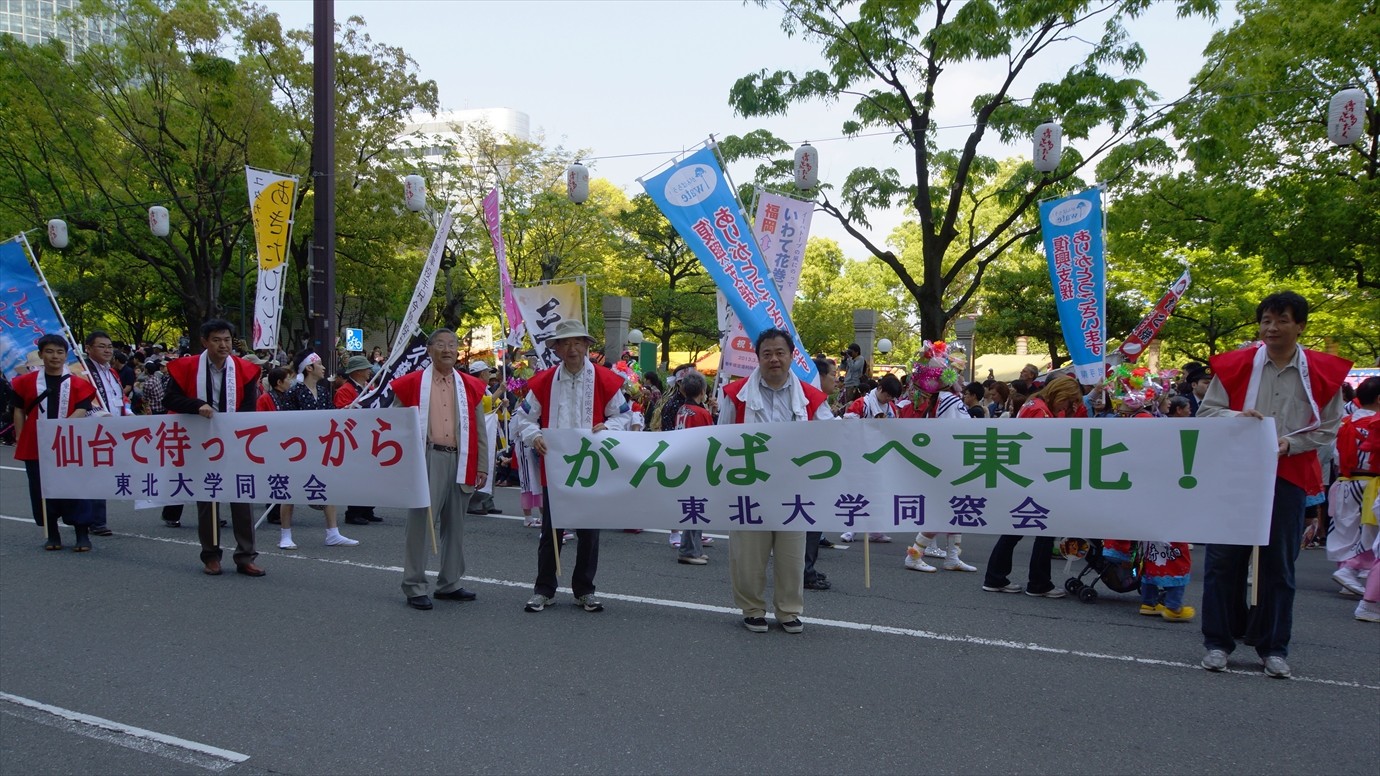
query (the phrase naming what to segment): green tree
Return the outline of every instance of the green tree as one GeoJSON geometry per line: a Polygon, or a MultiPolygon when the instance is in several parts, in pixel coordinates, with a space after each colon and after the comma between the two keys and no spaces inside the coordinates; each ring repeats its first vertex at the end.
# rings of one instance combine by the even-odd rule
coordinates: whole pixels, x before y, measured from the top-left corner
{"type": "Polygon", "coordinates": [[[900,360],[915,349],[914,327],[902,302],[899,283],[887,267],[874,257],[863,260],[848,260],[836,241],[826,238],[812,237],[808,242],[792,316],[805,346],[810,353],[839,354],[853,341],[853,311],[859,309],[871,309],[879,312],[877,337],[892,339],[894,359],[900,360]]]}
{"type": "Polygon", "coordinates": [[[1374,0],[1246,0],[1238,4],[1241,20],[1215,35],[1205,52],[1207,60],[1195,80],[1198,97],[1174,108],[1166,122],[1180,145],[1189,170],[1171,170],[1162,158],[1161,175],[1142,174],[1120,181],[1118,193],[1130,204],[1129,215],[1151,224],[1158,239],[1171,239],[1183,246],[1260,256],[1266,268],[1283,274],[1298,269],[1319,280],[1348,282],[1363,288],[1380,288],[1380,113],[1376,107],[1380,89],[1380,8],[1374,0]],[[1326,139],[1327,104],[1334,91],[1346,85],[1361,85],[1369,99],[1362,138],[1352,146],[1336,147],[1326,139]]]}
{"type": "Polygon", "coordinates": [[[711,345],[719,340],[715,287],[698,259],[645,192],[634,197],[626,208],[613,217],[620,235],[622,262],[612,262],[605,272],[616,271],[619,292],[633,299],[632,325],[658,341],[664,358],[673,350],[673,340],[681,339],[686,350],[711,345]]]}
{"type": "MultiPolygon", "coordinates": [[[[1155,96],[1142,81],[1129,76],[1145,62],[1144,50],[1130,38],[1123,22],[1144,10],[1152,0],[1043,0],[974,0],[964,3],[942,0],[781,0],[784,32],[819,44],[829,68],[801,73],[763,70],[737,80],[729,96],[736,113],[746,117],[784,115],[793,104],[813,100],[852,100],[852,116],[841,129],[851,136],[873,128],[896,133],[896,142],[909,148],[914,163],[905,171],[867,167],[853,169],[833,199],[825,185],[819,193],[820,206],[895,274],[915,302],[924,338],[939,339],[950,319],[961,312],[976,293],[989,266],[1010,247],[1038,232],[1034,208],[1040,199],[1083,186],[1078,176],[1100,160],[1112,170],[1162,145],[1146,139],[1117,149],[1151,114],[1148,103],[1155,96]],[[934,100],[943,75],[966,63],[987,63],[1005,70],[996,91],[973,98],[973,127],[960,149],[939,147],[934,100]],[[1095,130],[1106,130],[1103,142],[1065,149],[1060,169],[1046,176],[1027,164],[1001,182],[1001,165],[978,151],[990,131],[1004,142],[1031,135],[1036,126],[1051,115],[1060,117],[1066,140],[1088,140],[1095,130]],[[921,264],[916,269],[865,235],[870,213],[897,205],[913,207],[919,224],[921,264]],[[1027,100],[1012,92],[1018,82],[1034,77],[1053,51],[1073,40],[1091,50],[1059,80],[1038,83],[1027,100]],[[984,226],[964,216],[990,203],[1000,215],[984,226]]],[[[727,156],[770,158],[787,150],[785,144],[760,130],[724,144],[727,156]]],[[[1215,11],[1215,0],[1178,0],[1180,16],[1215,11]]],[[[789,166],[777,160],[758,169],[760,177],[780,176],[789,166]]]]}

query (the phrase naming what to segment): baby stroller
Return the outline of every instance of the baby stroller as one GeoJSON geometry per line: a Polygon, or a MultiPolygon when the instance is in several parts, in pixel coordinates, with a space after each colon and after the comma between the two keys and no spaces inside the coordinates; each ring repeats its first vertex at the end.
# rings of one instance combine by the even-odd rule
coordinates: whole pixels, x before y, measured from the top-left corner
{"type": "Polygon", "coordinates": [[[1064,584],[1066,592],[1076,597],[1083,603],[1093,603],[1099,598],[1095,585],[1100,581],[1113,592],[1127,593],[1139,590],[1141,582],[1140,577],[1142,559],[1139,542],[1132,542],[1132,558],[1128,568],[1123,563],[1106,559],[1102,539],[1087,540],[1075,538],[1060,541],[1060,550],[1066,560],[1065,573],[1069,571],[1074,560],[1083,559],[1086,563],[1077,576],[1068,577],[1064,584]],[[1091,572],[1093,576],[1088,583],[1083,581],[1091,572]]]}

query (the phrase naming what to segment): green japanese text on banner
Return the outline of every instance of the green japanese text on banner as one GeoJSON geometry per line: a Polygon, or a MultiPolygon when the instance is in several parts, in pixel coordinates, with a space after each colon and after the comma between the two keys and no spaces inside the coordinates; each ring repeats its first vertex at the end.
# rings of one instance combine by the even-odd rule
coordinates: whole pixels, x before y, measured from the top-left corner
{"type": "Polygon", "coordinates": [[[801,341],[760,250],[745,220],[732,190],[711,148],[705,148],[691,155],[662,174],[643,182],[644,188],[702,263],[726,298],[750,338],[755,339],[763,331],[774,327],[789,332],[796,345],[791,369],[801,380],[818,385],[818,374],[801,341]]]}
{"type": "Polygon", "coordinates": [[[1273,419],[1237,418],[1138,422],[1115,419],[1069,420],[877,420],[789,422],[704,427],[661,434],[545,429],[545,463],[553,523],[565,528],[692,528],[708,530],[929,531],[1258,545],[1268,543],[1277,449],[1273,419]],[[609,509],[610,504],[636,504],[636,509],[609,509]]]}
{"type": "Polygon", "coordinates": [[[1080,383],[1087,385],[1095,384],[1105,378],[1106,317],[1105,312],[1105,250],[1100,189],[1091,189],[1081,193],[1041,203],[1040,214],[1046,255],[1064,339],[1080,383]]]}

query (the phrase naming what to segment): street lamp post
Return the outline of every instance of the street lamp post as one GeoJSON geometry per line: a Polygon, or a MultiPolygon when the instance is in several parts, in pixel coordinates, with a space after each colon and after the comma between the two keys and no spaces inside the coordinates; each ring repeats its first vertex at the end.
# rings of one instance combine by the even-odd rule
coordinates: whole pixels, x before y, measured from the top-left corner
{"type": "Polygon", "coordinates": [[[314,124],[312,163],[314,194],[314,230],[312,246],[311,284],[313,349],[326,365],[328,373],[334,373],[337,368],[335,346],[336,333],[334,245],[335,241],[335,140],[334,7],[334,0],[314,0],[313,40],[314,72],[313,90],[314,124]]]}

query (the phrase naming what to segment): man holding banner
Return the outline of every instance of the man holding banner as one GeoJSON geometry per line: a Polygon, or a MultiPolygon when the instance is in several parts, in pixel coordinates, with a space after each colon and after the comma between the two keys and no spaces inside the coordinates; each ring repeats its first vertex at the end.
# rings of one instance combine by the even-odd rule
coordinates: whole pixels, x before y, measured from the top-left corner
{"type": "MultiPolygon", "coordinates": [[[[209,419],[217,413],[236,412],[253,412],[256,408],[259,367],[233,355],[234,327],[224,319],[212,319],[203,324],[200,331],[203,352],[199,355],[182,357],[167,364],[170,376],[164,403],[170,413],[196,414],[209,419]]],[[[231,517],[237,547],[233,557],[238,573],[253,577],[262,577],[267,573],[253,562],[256,558],[254,523],[249,503],[231,503],[231,517]]],[[[206,575],[220,575],[222,554],[218,516],[213,514],[212,503],[198,501],[197,505],[199,536],[202,546],[201,557],[206,575]]]]}
{"type": "MultiPolygon", "coordinates": [[[[528,382],[528,395],[513,418],[514,433],[543,459],[540,467],[543,492],[541,536],[534,596],[525,606],[525,612],[540,612],[550,604],[556,593],[561,540],[553,518],[554,509],[547,489],[545,457],[548,451],[543,431],[549,428],[589,429],[596,433],[605,430],[641,430],[641,420],[622,390],[624,378],[606,367],[594,365],[588,358],[589,349],[594,341],[581,321],[567,317],[557,325],[547,345],[561,358],[561,365],[538,372],[528,382]]],[[[598,529],[577,529],[578,548],[571,586],[578,605],[588,612],[602,611],[603,605],[595,596],[594,578],[597,571],[600,533],[598,529]]]]}
{"type": "Polygon", "coordinates": [[[1301,295],[1289,291],[1268,295],[1256,309],[1262,343],[1210,358],[1214,378],[1199,409],[1198,418],[1225,417],[1274,418],[1276,425],[1278,454],[1268,546],[1259,547],[1254,595],[1259,605],[1247,608],[1247,568],[1254,553],[1249,546],[1210,544],[1207,549],[1202,628],[1206,653],[1201,665],[1209,671],[1224,671],[1238,638],[1255,647],[1268,677],[1287,678],[1291,673],[1286,659],[1292,628],[1292,610],[1295,593],[1294,565],[1302,542],[1305,497],[1323,492],[1324,484],[1317,450],[1333,444],[1342,420],[1341,386],[1352,364],[1338,357],[1302,348],[1297,342],[1306,325],[1310,305],[1301,295]]]}
{"type": "MultiPolygon", "coordinates": [[[[742,611],[744,625],[750,632],[767,632],[765,592],[767,563],[774,557],[774,613],[783,629],[789,633],[801,633],[804,627],[800,619],[804,604],[805,531],[730,531],[730,574],[735,602],[742,611]]],[[[824,393],[792,373],[794,347],[791,333],[770,327],[757,336],[755,347],[759,366],[747,379],[730,384],[724,391],[727,400],[720,411],[719,425],[818,420],[833,419],[824,393]]],[[[745,497],[738,497],[741,506],[745,497]]]]}
{"type": "Polygon", "coordinates": [[[463,519],[471,496],[489,477],[492,465],[484,423],[483,400],[487,385],[455,368],[459,353],[459,339],[452,330],[436,329],[426,341],[431,364],[395,380],[390,384],[400,406],[417,408],[421,433],[427,444],[426,463],[430,506],[408,510],[402,589],[409,605],[422,611],[434,607],[427,593],[429,584],[426,575],[428,533],[435,548],[439,533],[440,568],[435,595],[436,599],[472,602],[477,596],[459,585],[465,570],[463,547],[463,519]]]}

